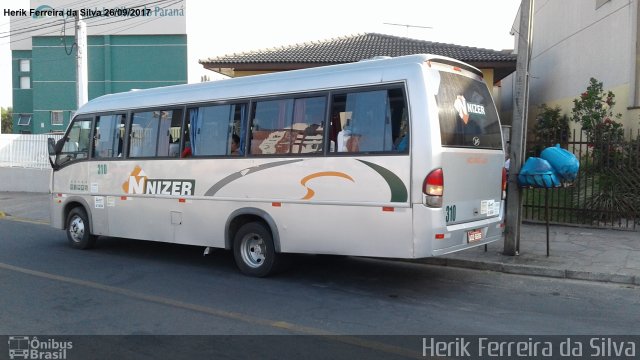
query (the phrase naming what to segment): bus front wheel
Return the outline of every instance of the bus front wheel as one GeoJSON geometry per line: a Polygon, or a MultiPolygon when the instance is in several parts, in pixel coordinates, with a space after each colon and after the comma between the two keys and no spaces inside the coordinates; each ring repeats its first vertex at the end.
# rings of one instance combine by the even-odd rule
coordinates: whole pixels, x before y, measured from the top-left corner
{"type": "Polygon", "coordinates": [[[274,273],[280,261],[280,254],[276,253],[271,232],[269,228],[264,223],[258,222],[250,222],[241,226],[234,237],[233,251],[236,264],[242,273],[252,276],[260,277],[264,277],[274,273]]]}
{"type": "Polygon", "coordinates": [[[96,237],[91,234],[90,223],[89,225],[88,217],[84,209],[77,207],[70,211],[67,220],[67,228],[66,226],[67,237],[71,246],[77,249],[90,249],[95,245],[96,237]]]}

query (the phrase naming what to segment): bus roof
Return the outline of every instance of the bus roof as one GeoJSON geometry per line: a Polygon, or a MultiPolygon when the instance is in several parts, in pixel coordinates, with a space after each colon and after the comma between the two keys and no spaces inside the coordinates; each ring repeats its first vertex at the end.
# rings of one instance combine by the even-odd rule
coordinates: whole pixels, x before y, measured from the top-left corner
{"type": "Polygon", "coordinates": [[[88,102],[76,111],[76,115],[135,109],[139,109],[195,103],[239,99],[258,96],[266,96],[290,92],[317,91],[337,87],[371,85],[380,83],[405,80],[408,68],[418,72],[418,66],[429,60],[441,59],[450,62],[465,64],[453,59],[436,55],[419,54],[398,57],[364,60],[359,62],[327,66],[235,78],[200,83],[169,86],[104,95],[88,102]],[[345,77],[343,72],[350,72],[353,76],[345,77]]]}

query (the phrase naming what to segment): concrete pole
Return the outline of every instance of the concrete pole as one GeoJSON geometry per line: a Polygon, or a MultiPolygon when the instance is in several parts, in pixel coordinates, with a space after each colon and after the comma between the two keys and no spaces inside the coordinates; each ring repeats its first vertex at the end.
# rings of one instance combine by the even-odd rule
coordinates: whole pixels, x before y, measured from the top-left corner
{"type": "Polygon", "coordinates": [[[77,94],[77,107],[79,108],[88,101],[88,76],[87,53],[87,39],[86,24],[82,20],[80,15],[77,15],[75,22],[75,30],[76,36],[75,41],[77,48],[77,80],[76,84],[77,94]]]}
{"type": "Polygon", "coordinates": [[[529,64],[531,55],[534,0],[521,0],[520,17],[518,40],[516,77],[514,95],[514,107],[511,140],[511,147],[509,152],[510,162],[510,167],[507,193],[506,234],[504,242],[504,254],[514,256],[519,254],[520,248],[520,230],[522,211],[522,190],[518,187],[517,175],[524,161],[526,149],[527,121],[529,86],[529,64]]]}

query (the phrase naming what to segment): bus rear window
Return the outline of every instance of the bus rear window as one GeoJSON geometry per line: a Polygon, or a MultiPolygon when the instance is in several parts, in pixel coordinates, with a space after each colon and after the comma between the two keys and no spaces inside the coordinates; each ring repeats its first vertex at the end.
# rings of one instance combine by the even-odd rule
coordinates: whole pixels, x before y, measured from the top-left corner
{"type": "Polygon", "coordinates": [[[442,146],[498,149],[502,149],[501,130],[499,119],[491,96],[485,83],[459,74],[441,71],[440,76],[440,81],[436,98],[439,110],[439,118],[442,146]]]}

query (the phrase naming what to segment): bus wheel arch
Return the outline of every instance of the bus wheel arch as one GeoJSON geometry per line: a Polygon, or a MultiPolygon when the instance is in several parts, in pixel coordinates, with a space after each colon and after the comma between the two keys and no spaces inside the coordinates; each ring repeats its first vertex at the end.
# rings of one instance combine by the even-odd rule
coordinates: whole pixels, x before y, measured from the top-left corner
{"type": "Polygon", "coordinates": [[[225,247],[231,248],[233,253],[235,262],[240,271],[246,275],[260,277],[264,277],[272,274],[282,269],[284,260],[279,248],[277,238],[277,231],[272,219],[266,214],[262,214],[260,209],[253,209],[249,211],[245,211],[230,217],[227,223],[226,232],[225,247]]]}
{"type": "Polygon", "coordinates": [[[255,208],[243,208],[237,210],[230,214],[225,225],[225,249],[232,250],[234,238],[237,232],[244,224],[252,222],[263,222],[270,230],[276,252],[281,252],[280,240],[277,226],[274,220],[268,213],[261,209],[255,208]]]}
{"type": "Polygon", "coordinates": [[[73,209],[78,207],[83,209],[87,215],[89,222],[92,223],[92,215],[89,210],[90,208],[87,202],[83,198],[79,197],[71,197],[64,203],[63,218],[63,225],[65,230],[67,228],[69,215],[73,209]]]}

